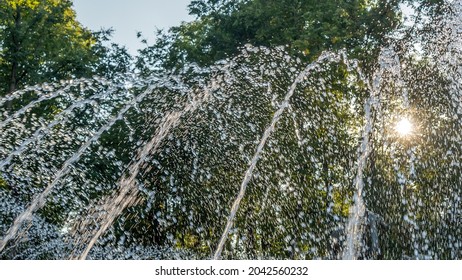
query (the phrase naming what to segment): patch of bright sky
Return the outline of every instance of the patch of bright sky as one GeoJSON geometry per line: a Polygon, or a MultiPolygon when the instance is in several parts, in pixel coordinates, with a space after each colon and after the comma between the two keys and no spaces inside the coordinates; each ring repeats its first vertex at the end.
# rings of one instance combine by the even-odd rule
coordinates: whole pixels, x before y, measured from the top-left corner
{"type": "Polygon", "coordinates": [[[416,19],[412,18],[415,16],[415,7],[408,3],[401,3],[400,6],[401,11],[402,9],[404,20],[404,25],[409,27],[414,24],[414,20],[416,19]]]}
{"type": "Polygon", "coordinates": [[[135,55],[137,50],[144,46],[136,36],[137,31],[142,32],[144,37],[152,44],[155,40],[155,34],[157,29],[167,29],[170,27],[179,25],[183,21],[189,21],[194,20],[192,16],[188,15],[187,7],[191,0],[73,0],[74,8],[77,14],[78,21],[84,26],[92,30],[96,31],[102,28],[113,28],[114,30],[112,41],[121,45],[126,46],[130,53],[135,55]]]}

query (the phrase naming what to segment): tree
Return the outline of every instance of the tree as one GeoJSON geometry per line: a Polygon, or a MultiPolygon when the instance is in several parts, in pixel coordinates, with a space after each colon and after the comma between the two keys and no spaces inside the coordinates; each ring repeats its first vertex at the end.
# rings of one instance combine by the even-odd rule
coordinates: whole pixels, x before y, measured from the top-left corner
{"type": "MultiPolygon", "coordinates": [[[[205,0],[195,0],[189,6],[190,14],[196,16],[196,20],[170,29],[168,33],[161,33],[155,45],[144,50],[143,55],[155,56],[157,65],[160,58],[164,67],[173,68],[192,62],[205,66],[221,59],[235,55],[239,52],[239,47],[249,43],[253,45],[272,47],[282,45],[287,46],[291,53],[299,55],[307,61],[317,57],[323,50],[336,50],[345,49],[354,56],[366,60],[372,56],[377,55],[377,49],[386,39],[386,35],[398,25],[401,19],[399,7],[400,1],[367,1],[363,0],[347,1],[332,0],[319,2],[310,0],[282,1],[273,0],[231,1],[205,0]]],[[[144,57],[139,57],[139,65],[149,65],[150,61],[144,57]]]]}
{"type": "MultiPolygon", "coordinates": [[[[111,56],[107,56],[108,48],[104,49],[103,42],[107,41],[110,31],[103,31],[94,33],[84,27],[78,22],[70,0],[47,0],[43,1],[31,0],[1,0],[0,5],[0,75],[1,95],[15,90],[27,84],[33,84],[77,77],[90,76],[104,69],[102,61],[107,58],[111,60],[111,56]]],[[[125,59],[129,57],[125,49],[113,46],[113,50],[123,59],[119,60],[126,66],[125,59]]]]}

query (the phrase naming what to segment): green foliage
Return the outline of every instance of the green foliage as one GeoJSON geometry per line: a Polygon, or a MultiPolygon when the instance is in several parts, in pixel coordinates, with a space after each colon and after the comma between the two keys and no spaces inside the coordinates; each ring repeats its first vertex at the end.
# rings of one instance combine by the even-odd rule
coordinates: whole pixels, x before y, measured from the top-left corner
{"type": "Polygon", "coordinates": [[[299,55],[306,60],[311,60],[319,55],[322,51],[346,49],[353,57],[357,57],[368,62],[372,56],[377,55],[377,48],[383,44],[387,34],[397,26],[401,19],[398,6],[401,1],[367,1],[363,0],[347,1],[330,0],[326,1],[298,0],[267,0],[233,1],[201,0],[192,2],[189,6],[190,14],[195,15],[197,20],[170,29],[168,33],[160,32],[156,44],[141,51],[142,56],[138,58],[138,68],[145,70],[160,65],[167,68],[174,68],[192,62],[203,66],[209,65],[218,60],[236,55],[244,44],[272,47],[281,45],[287,46],[292,53],[299,55]]]}
{"type": "Polygon", "coordinates": [[[1,175],[1,172],[0,175],[0,188],[8,190],[9,188],[8,184],[7,183],[3,178],[1,175]]]}
{"type": "Polygon", "coordinates": [[[95,74],[104,75],[112,71],[120,72],[127,69],[129,56],[123,48],[113,45],[112,49],[104,46],[104,42],[108,40],[108,30],[94,33],[84,27],[78,22],[70,0],[47,0],[43,1],[27,0],[5,0],[0,2],[0,96],[27,85],[72,78],[90,76],[95,74]]]}

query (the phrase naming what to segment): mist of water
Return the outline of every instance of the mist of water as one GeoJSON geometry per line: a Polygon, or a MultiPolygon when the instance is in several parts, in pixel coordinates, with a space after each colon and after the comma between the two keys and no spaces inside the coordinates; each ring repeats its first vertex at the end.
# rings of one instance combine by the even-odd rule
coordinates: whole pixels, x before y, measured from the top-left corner
{"type": "Polygon", "coordinates": [[[364,71],[357,60],[348,59],[348,53],[326,53],[312,63],[306,63],[282,49],[246,46],[238,56],[205,68],[192,65],[176,73],[147,77],[127,76],[116,82],[97,78],[66,81],[27,88],[0,99],[0,234],[0,257],[21,259],[180,258],[409,259],[461,259],[461,150],[462,136],[461,1],[447,1],[447,16],[420,21],[415,27],[423,30],[410,37],[402,35],[409,29],[397,31],[382,49],[374,66],[364,71]],[[412,133],[406,134],[396,132],[396,124],[404,117],[412,122],[412,133]]]}

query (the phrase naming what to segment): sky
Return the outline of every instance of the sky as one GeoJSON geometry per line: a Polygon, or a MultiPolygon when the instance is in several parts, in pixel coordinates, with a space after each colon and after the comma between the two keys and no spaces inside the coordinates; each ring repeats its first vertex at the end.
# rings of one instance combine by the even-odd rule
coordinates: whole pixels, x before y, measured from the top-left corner
{"type": "Polygon", "coordinates": [[[189,21],[194,20],[192,16],[188,15],[187,6],[192,0],[73,0],[75,10],[77,14],[78,21],[84,26],[92,30],[96,31],[102,28],[113,28],[115,31],[111,40],[119,44],[126,46],[131,54],[136,54],[136,50],[143,47],[143,46],[136,37],[136,33],[140,30],[143,34],[144,38],[147,38],[149,43],[153,43],[155,39],[155,33],[156,29],[166,29],[172,26],[178,25],[183,21],[189,21]]]}

